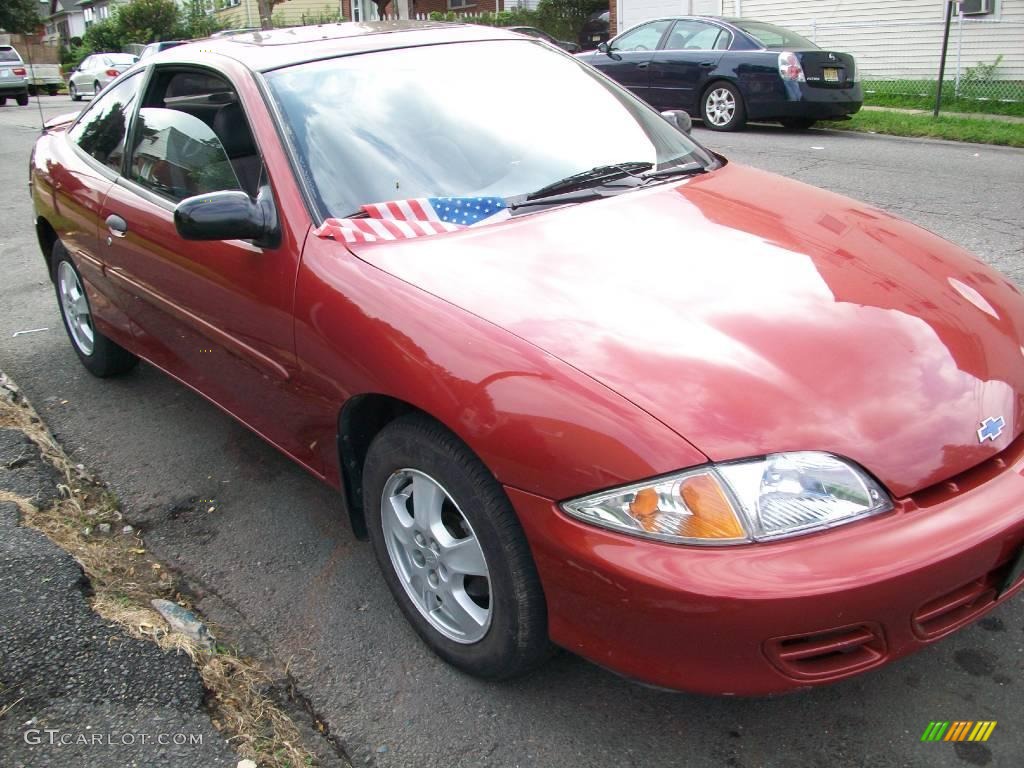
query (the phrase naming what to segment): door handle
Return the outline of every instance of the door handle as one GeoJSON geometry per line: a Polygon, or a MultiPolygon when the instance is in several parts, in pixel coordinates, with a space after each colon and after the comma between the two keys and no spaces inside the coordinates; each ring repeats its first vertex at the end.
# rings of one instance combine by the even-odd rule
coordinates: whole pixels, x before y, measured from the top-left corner
{"type": "Polygon", "coordinates": [[[714,62],[707,61],[699,63],[701,64],[698,65],[703,68],[712,68],[716,65],[715,64],[714,62]]]}
{"type": "MultiPolygon", "coordinates": [[[[127,222],[121,217],[115,214],[111,214],[106,219],[106,223],[110,235],[121,238],[126,236],[128,228],[127,222]]],[[[108,242],[109,245],[109,237],[108,242]]]]}
{"type": "Polygon", "coordinates": [[[645,69],[649,66],[649,62],[640,62],[635,66],[639,69],[645,69]]]}

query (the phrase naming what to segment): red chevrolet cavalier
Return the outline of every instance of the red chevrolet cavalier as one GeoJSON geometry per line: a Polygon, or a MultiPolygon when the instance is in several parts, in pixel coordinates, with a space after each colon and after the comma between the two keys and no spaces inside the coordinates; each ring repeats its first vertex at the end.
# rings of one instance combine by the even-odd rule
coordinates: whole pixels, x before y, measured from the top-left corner
{"type": "Polygon", "coordinates": [[[727,161],[687,137],[679,114],[660,115],[596,71],[542,44],[499,30],[454,25],[345,24],[206,40],[152,56],[118,78],[79,115],[50,122],[31,156],[31,182],[39,240],[73,348],[98,377],[125,373],[141,358],[199,392],[342,493],[356,534],[369,537],[388,585],[411,624],[430,647],[461,670],[496,679],[536,667],[557,644],[631,678],[666,687],[714,693],[761,694],[839,680],[905,655],[967,624],[1021,590],[1024,540],[1024,299],[1010,282],[959,248],[873,207],[727,161]]]}

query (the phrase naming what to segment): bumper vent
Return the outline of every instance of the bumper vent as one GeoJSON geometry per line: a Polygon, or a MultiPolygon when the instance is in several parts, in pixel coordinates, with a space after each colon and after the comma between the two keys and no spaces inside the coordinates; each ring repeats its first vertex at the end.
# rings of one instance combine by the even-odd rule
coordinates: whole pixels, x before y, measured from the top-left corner
{"type": "Polygon", "coordinates": [[[772,639],[765,643],[765,652],[771,663],[789,677],[807,680],[820,680],[861,670],[879,663],[884,659],[886,652],[884,637],[881,627],[873,623],[865,623],[811,634],[772,639]]]}
{"type": "Polygon", "coordinates": [[[1005,569],[999,568],[944,595],[923,605],[913,616],[913,630],[918,637],[924,640],[936,639],[964,625],[991,606],[997,595],[997,585],[1001,583],[999,577],[1005,569]]]}

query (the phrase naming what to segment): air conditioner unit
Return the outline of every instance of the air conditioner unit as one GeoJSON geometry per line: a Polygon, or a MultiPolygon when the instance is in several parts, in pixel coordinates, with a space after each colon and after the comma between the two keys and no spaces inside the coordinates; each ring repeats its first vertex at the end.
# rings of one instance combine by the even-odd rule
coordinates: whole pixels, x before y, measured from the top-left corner
{"type": "Polygon", "coordinates": [[[994,13],[995,0],[961,0],[959,6],[961,15],[982,15],[994,13]]]}

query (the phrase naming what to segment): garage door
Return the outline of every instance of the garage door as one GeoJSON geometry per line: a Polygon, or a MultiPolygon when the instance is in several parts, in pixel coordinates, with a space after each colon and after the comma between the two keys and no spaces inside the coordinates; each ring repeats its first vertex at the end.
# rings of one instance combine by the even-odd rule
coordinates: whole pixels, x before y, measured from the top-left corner
{"type": "Polygon", "coordinates": [[[719,15],[721,11],[721,0],[612,0],[618,2],[619,31],[623,31],[644,21],[654,18],[681,15],[719,15]]]}

